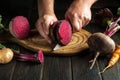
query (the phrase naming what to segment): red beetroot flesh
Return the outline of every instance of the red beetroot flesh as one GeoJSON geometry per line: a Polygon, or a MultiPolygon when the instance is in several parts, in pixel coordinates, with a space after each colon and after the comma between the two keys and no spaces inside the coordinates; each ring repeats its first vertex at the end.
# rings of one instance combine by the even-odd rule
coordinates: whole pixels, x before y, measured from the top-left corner
{"type": "Polygon", "coordinates": [[[62,45],[66,45],[70,42],[72,35],[72,28],[70,24],[67,20],[62,20],[55,22],[50,28],[50,33],[49,34],[51,39],[53,43],[58,43],[62,45]]]}
{"type": "Polygon", "coordinates": [[[70,41],[72,36],[72,28],[70,24],[67,20],[62,20],[57,31],[58,32],[57,37],[58,35],[58,42],[63,45],[67,45],[70,41]]]}
{"type": "Polygon", "coordinates": [[[42,50],[39,50],[38,53],[38,59],[42,64],[44,61],[44,56],[42,50]]]}
{"type": "Polygon", "coordinates": [[[17,16],[13,18],[11,22],[11,27],[10,25],[11,32],[13,36],[19,39],[23,39],[27,37],[29,33],[30,29],[30,26],[28,21],[26,17],[22,16],[17,16]]]}

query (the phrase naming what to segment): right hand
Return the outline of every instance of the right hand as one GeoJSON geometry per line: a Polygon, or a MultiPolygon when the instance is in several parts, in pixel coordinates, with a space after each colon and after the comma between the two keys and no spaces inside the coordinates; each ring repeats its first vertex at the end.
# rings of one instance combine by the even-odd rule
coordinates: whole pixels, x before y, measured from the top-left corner
{"type": "Polygon", "coordinates": [[[67,19],[70,21],[72,26],[73,26],[73,30],[76,31],[80,31],[82,27],[86,26],[90,21],[91,19],[91,14],[90,5],[92,4],[88,4],[89,0],[74,0],[72,4],[70,6],[66,12],[65,17],[67,19]]]}
{"type": "Polygon", "coordinates": [[[55,22],[57,21],[57,17],[53,14],[52,15],[50,14],[46,14],[42,16],[37,20],[36,25],[36,27],[38,31],[43,38],[45,38],[46,41],[51,44],[51,41],[48,35],[49,35],[49,29],[50,25],[51,25],[55,22]]]}

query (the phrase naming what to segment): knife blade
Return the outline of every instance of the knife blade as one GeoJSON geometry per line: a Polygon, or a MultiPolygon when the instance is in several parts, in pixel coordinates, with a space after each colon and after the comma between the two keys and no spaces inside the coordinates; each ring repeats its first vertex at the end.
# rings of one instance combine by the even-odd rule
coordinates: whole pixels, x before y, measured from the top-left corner
{"type": "Polygon", "coordinates": [[[56,44],[56,46],[52,49],[55,50],[56,50],[60,48],[62,46],[58,44],[56,44]]]}

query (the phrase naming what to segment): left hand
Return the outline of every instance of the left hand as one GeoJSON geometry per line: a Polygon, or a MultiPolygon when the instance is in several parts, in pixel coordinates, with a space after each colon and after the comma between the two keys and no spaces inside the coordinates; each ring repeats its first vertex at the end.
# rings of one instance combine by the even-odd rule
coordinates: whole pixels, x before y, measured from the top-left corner
{"type": "Polygon", "coordinates": [[[52,25],[55,21],[56,23],[57,19],[55,15],[56,14],[45,14],[39,18],[36,23],[36,27],[41,36],[49,43],[51,43],[51,39],[49,37],[49,29],[50,25],[52,25]]]}

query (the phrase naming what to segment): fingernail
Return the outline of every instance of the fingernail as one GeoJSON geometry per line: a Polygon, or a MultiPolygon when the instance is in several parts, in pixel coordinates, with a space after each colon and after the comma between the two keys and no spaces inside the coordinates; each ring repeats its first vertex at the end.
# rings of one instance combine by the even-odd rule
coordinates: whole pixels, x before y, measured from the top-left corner
{"type": "Polygon", "coordinates": [[[51,44],[51,40],[48,40],[48,43],[51,44]]]}
{"type": "Polygon", "coordinates": [[[78,26],[77,29],[78,32],[80,30],[80,26],[78,26]]]}
{"type": "Polygon", "coordinates": [[[48,35],[49,33],[50,32],[46,31],[45,34],[48,35]]]}
{"type": "Polygon", "coordinates": [[[77,17],[77,13],[76,14],[75,12],[74,17],[77,17]]]}
{"type": "Polygon", "coordinates": [[[81,30],[80,29],[80,25],[77,21],[76,26],[77,31],[81,30]]]}

